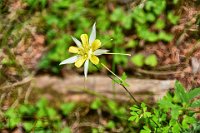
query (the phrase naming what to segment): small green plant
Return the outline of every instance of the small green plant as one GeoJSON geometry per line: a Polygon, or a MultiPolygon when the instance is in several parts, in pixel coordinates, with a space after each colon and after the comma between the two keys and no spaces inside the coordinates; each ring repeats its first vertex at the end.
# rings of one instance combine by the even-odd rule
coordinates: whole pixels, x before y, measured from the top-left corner
{"type": "Polygon", "coordinates": [[[158,66],[157,65],[158,63],[156,55],[152,54],[149,55],[145,57],[144,55],[139,53],[140,54],[136,54],[132,57],[131,58],[132,63],[136,66],[139,67],[141,67],[145,65],[152,67],[158,66]]]}
{"type": "Polygon", "coordinates": [[[35,9],[39,8],[40,9],[44,9],[47,4],[48,1],[46,0],[36,0],[38,1],[32,0],[24,0],[26,3],[27,1],[27,3],[30,7],[31,9],[35,9]]]}
{"type": "Polygon", "coordinates": [[[180,82],[176,81],[175,86],[175,92],[171,94],[169,93],[164,97],[160,100],[159,100],[155,106],[156,107],[150,107],[145,104],[146,103],[141,103],[141,105],[134,105],[130,108],[131,112],[130,111],[131,116],[129,120],[140,125],[141,125],[141,133],[148,133],[153,132],[163,133],[173,132],[171,133],[189,132],[193,132],[191,131],[195,129],[195,131],[197,131],[197,127],[196,125],[198,120],[195,116],[195,111],[192,109],[199,107],[200,107],[200,100],[194,100],[194,98],[200,95],[200,88],[196,88],[188,92],[186,92],[184,87],[182,86],[180,82]]]}

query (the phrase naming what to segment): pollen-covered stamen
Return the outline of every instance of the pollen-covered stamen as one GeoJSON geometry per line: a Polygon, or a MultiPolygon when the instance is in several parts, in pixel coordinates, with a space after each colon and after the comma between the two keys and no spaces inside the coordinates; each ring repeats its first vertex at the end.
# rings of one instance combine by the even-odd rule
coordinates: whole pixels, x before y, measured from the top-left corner
{"type": "Polygon", "coordinates": [[[91,47],[81,47],[83,48],[79,48],[78,54],[82,56],[86,59],[90,59],[93,54],[93,51],[91,47]]]}
{"type": "Polygon", "coordinates": [[[91,48],[88,52],[88,59],[90,59],[93,53],[92,49],[91,48]]]}

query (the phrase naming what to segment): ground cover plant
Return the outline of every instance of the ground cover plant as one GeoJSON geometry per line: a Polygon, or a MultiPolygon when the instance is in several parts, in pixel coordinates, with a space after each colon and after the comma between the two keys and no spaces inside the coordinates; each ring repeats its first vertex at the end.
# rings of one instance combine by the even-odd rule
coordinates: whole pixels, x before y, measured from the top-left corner
{"type": "MultiPolygon", "coordinates": [[[[196,133],[200,132],[199,112],[200,104],[199,96],[200,94],[200,49],[199,44],[200,32],[199,28],[200,20],[200,2],[196,0],[189,1],[185,0],[109,0],[96,1],[88,0],[0,0],[0,132],[47,132],[51,133],[58,132],[64,133],[77,132],[90,132],[94,133],[113,132],[117,132],[166,133],[164,132],[179,133],[186,132],[196,133]],[[146,87],[146,90],[157,89],[161,86],[166,86],[176,80],[175,84],[167,92],[162,98],[155,100],[151,100],[156,96],[149,91],[140,91],[150,96],[139,99],[136,98],[144,96],[139,93],[133,91],[131,87],[129,77],[139,80],[148,80],[153,83],[154,79],[158,82],[158,86],[151,88],[146,87]],[[98,85],[96,90],[94,82],[89,82],[88,72],[92,78],[96,75],[105,76],[112,84],[112,91],[106,90],[105,92],[112,95],[101,94],[97,90],[103,87],[98,85]],[[74,84],[73,90],[68,90],[67,85],[63,91],[62,86],[66,82],[70,82],[74,84]],[[52,80],[47,79],[36,84],[35,82],[45,76],[52,78],[52,80]],[[126,99],[120,99],[116,93],[121,93],[121,96],[125,94],[126,99]],[[73,82],[69,80],[81,76],[82,81],[76,80],[73,82]],[[74,63],[78,70],[72,65],[62,65],[74,63]],[[160,82],[160,79],[172,82],[160,82]],[[86,94],[87,98],[84,99],[82,94],[86,94]],[[124,90],[117,92],[120,87],[124,90]],[[82,87],[75,87],[79,85],[82,87]]],[[[104,82],[99,79],[97,82],[104,82]]]]}

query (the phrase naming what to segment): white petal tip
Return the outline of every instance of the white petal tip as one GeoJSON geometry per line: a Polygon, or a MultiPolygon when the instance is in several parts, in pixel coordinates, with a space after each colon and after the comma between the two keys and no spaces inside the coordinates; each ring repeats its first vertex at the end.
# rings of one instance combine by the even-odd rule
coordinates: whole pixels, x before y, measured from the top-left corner
{"type": "Polygon", "coordinates": [[[81,47],[82,44],[81,43],[79,40],[72,36],[71,37],[72,39],[78,47],[81,47]]]}
{"type": "Polygon", "coordinates": [[[89,39],[89,44],[91,45],[96,38],[96,21],[93,25],[91,33],[89,39]]]}

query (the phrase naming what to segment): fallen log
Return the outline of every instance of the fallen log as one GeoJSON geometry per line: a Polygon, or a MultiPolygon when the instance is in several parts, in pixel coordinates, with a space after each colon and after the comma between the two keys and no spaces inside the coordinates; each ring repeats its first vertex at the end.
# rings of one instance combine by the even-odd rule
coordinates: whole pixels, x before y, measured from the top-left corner
{"type": "MultiPolygon", "coordinates": [[[[46,75],[42,75],[44,76],[39,76],[35,77],[32,83],[35,88],[46,89],[51,89],[56,92],[61,94],[65,94],[67,100],[82,100],[87,100],[92,99],[87,96],[92,94],[95,94],[105,96],[109,98],[114,98],[120,100],[130,100],[129,96],[122,86],[113,82],[112,81],[109,77],[103,76],[96,76],[90,75],[85,83],[84,82],[84,77],[82,76],[75,76],[77,75],[67,77],[65,78],[60,78],[52,76],[46,75]],[[85,84],[85,88],[84,90],[84,86],[85,84]]],[[[128,78],[126,82],[130,85],[127,88],[134,97],[138,100],[157,100],[163,97],[169,89],[174,87],[175,80],[162,80],[146,79],[142,79],[128,78]]]]}

